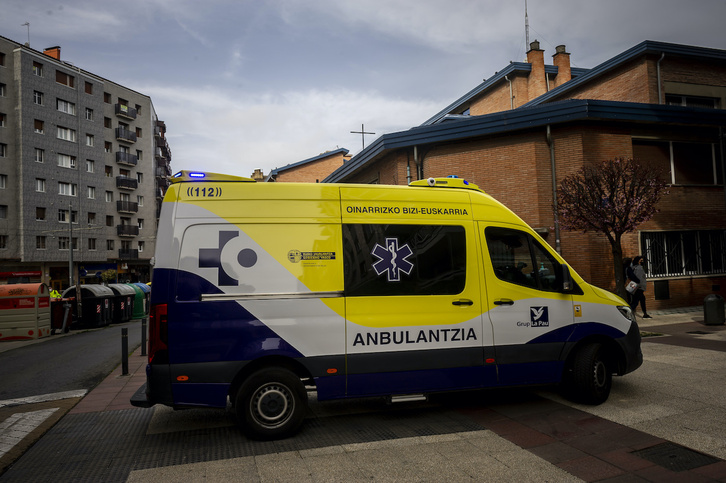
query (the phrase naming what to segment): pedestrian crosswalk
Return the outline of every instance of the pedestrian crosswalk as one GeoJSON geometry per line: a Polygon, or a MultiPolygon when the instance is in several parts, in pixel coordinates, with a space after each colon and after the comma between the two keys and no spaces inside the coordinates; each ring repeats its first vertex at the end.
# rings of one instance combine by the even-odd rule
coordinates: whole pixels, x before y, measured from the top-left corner
{"type": "MultiPolygon", "coordinates": [[[[10,415],[0,422],[0,459],[9,452],[29,434],[55,413],[59,407],[42,409],[33,411],[20,411],[10,415]]],[[[10,399],[0,401],[0,408],[10,408],[30,404],[47,402],[73,398],[79,398],[85,396],[88,390],[75,390],[55,393],[10,399]]]]}
{"type": "Polygon", "coordinates": [[[0,458],[8,452],[26,436],[41,424],[60,408],[51,408],[42,410],[13,414],[5,420],[0,423],[0,458]]]}

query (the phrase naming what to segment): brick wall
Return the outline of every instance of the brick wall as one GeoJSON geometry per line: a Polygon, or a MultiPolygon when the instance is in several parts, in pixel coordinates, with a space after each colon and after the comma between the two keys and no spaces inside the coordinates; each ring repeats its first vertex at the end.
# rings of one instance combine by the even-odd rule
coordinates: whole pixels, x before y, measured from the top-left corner
{"type": "Polygon", "coordinates": [[[344,163],[344,157],[342,153],[337,154],[304,164],[299,166],[286,169],[278,174],[276,178],[276,182],[309,182],[311,183],[320,182],[336,169],[344,163]]]}

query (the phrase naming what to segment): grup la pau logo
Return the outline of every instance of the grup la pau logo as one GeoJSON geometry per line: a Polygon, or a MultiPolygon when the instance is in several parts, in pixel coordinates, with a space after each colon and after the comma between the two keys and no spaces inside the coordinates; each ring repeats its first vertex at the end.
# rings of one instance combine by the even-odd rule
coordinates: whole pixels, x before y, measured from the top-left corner
{"type": "Polygon", "coordinates": [[[548,306],[539,306],[537,307],[530,307],[531,323],[531,327],[549,327],[548,306]]]}

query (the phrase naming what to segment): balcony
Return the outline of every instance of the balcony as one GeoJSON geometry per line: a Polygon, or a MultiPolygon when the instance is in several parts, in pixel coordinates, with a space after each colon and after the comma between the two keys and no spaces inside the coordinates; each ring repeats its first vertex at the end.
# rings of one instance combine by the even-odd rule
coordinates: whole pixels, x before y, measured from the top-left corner
{"type": "Polygon", "coordinates": [[[124,128],[119,127],[115,129],[115,134],[118,141],[128,142],[129,143],[133,143],[137,141],[137,137],[135,132],[130,131],[124,128]]]}
{"type": "Polygon", "coordinates": [[[122,213],[138,213],[138,202],[124,201],[120,200],[116,202],[117,206],[117,212],[122,213]]]}
{"type": "Polygon", "coordinates": [[[133,190],[137,189],[138,185],[138,181],[136,179],[124,176],[116,176],[116,187],[119,189],[129,190],[133,190]]]}
{"type": "Polygon", "coordinates": [[[132,249],[119,249],[118,253],[119,255],[119,259],[124,260],[136,260],[139,258],[139,254],[138,250],[132,249]]]}
{"type": "Polygon", "coordinates": [[[115,106],[115,113],[117,116],[132,120],[136,119],[137,115],[137,110],[126,105],[121,104],[117,103],[115,106]]]}
{"type": "Polygon", "coordinates": [[[161,165],[157,165],[155,175],[156,173],[156,177],[164,178],[168,177],[172,175],[172,172],[170,166],[166,164],[159,164],[161,165]]]}
{"type": "Polygon", "coordinates": [[[116,163],[120,164],[132,166],[136,166],[138,162],[138,156],[125,152],[121,151],[116,151],[116,163]]]}
{"type": "Polygon", "coordinates": [[[139,232],[138,226],[134,225],[117,225],[117,235],[121,237],[131,237],[138,236],[139,232]]]}

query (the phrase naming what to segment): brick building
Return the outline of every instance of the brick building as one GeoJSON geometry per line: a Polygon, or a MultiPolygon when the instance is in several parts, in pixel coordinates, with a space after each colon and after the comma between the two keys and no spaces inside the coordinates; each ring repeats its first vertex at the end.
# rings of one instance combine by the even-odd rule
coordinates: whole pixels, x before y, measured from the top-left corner
{"type": "MultiPolygon", "coordinates": [[[[348,149],[340,148],[333,151],[327,151],[317,156],[313,157],[278,168],[273,169],[263,180],[267,182],[306,182],[315,183],[320,182],[331,173],[342,165],[352,157],[348,155],[348,149]]],[[[255,176],[261,174],[257,169],[252,177],[256,180],[255,176]]]]}
{"type": "Polygon", "coordinates": [[[560,231],[556,226],[552,207],[558,181],[583,165],[617,157],[630,157],[660,166],[669,175],[669,194],[662,199],[657,216],[623,238],[624,256],[646,255],[650,284],[646,294],[650,309],[697,305],[712,291],[726,296],[726,196],[724,192],[723,129],[726,124],[726,51],[650,41],[645,41],[591,69],[573,68],[564,46],[557,47],[551,66],[544,63],[544,53],[534,41],[525,61],[510,64],[416,128],[382,136],[324,180],[328,182],[350,182],[404,184],[417,179],[455,174],[470,180],[514,210],[562,254],[585,279],[601,287],[615,291],[610,244],[603,234],[560,231]]]}

